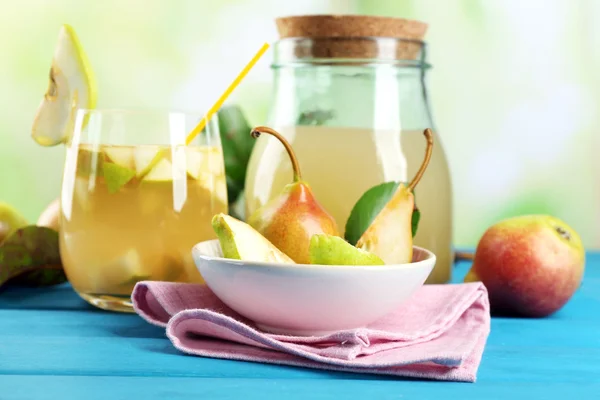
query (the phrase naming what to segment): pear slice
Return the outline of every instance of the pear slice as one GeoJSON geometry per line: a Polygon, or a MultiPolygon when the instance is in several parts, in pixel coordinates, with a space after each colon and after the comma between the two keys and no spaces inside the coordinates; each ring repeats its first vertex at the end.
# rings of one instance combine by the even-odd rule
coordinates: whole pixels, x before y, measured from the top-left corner
{"type": "Polygon", "coordinates": [[[187,174],[194,179],[199,179],[202,172],[203,165],[202,165],[205,155],[198,148],[190,147],[185,147],[186,168],[187,174]]]}
{"type": "Polygon", "coordinates": [[[132,286],[139,281],[150,279],[150,275],[148,267],[143,261],[138,252],[134,249],[129,249],[128,251],[106,263],[92,266],[89,270],[94,271],[96,275],[94,279],[99,290],[108,290],[117,286],[132,286]]]}
{"type": "Polygon", "coordinates": [[[162,161],[164,160],[164,155],[160,148],[154,147],[140,146],[133,149],[133,156],[136,173],[137,177],[144,177],[162,161]]]}
{"type": "Polygon", "coordinates": [[[324,234],[316,234],[311,237],[309,248],[310,264],[325,265],[384,265],[383,260],[376,255],[362,249],[357,248],[340,237],[324,234]]]}
{"type": "Polygon", "coordinates": [[[32,127],[32,137],[40,146],[54,146],[67,141],[73,127],[75,112],[77,108],[94,108],[97,100],[97,93],[95,77],[89,61],[73,28],[65,23],[60,30],[57,43],[51,64],[49,79],[49,85],[42,101],[37,110],[32,127]]]}
{"type": "Polygon", "coordinates": [[[133,150],[131,147],[107,147],[103,149],[107,158],[112,162],[119,165],[129,169],[135,169],[135,165],[134,161],[133,150]]]}
{"type": "Polygon", "coordinates": [[[173,181],[173,167],[171,162],[164,158],[163,158],[147,173],[146,173],[142,180],[148,182],[148,181],[163,182],[169,182],[173,181]]]}
{"type": "Polygon", "coordinates": [[[249,225],[231,216],[221,213],[214,215],[212,221],[212,225],[214,230],[218,237],[225,258],[258,262],[270,262],[294,264],[294,261],[278,249],[269,241],[257,231],[249,225]]]}
{"type": "Polygon", "coordinates": [[[103,174],[109,193],[113,194],[117,192],[126,184],[135,177],[135,170],[116,164],[112,163],[105,162],[103,165],[103,174]]]}
{"type": "Polygon", "coordinates": [[[412,260],[412,247],[413,242],[412,233],[412,216],[414,208],[414,195],[406,185],[400,184],[392,197],[382,210],[379,212],[371,224],[357,242],[356,247],[374,254],[381,258],[387,264],[399,264],[410,263],[412,260]]]}
{"type": "Polygon", "coordinates": [[[187,174],[194,179],[200,179],[204,176],[209,175],[219,175],[224,174],[224,162],[221,154],[218,148],[214,147],[185,147],[186,161],[187,174]]]}

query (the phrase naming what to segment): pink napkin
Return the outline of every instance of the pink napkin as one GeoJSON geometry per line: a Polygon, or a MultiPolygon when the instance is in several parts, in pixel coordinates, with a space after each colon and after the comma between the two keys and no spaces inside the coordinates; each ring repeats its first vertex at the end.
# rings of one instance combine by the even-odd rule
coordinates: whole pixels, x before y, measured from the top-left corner
{"type": "Polygon", "coordinates": [[[370,373],[453,381],[475,382],[477,372],[490,328],[490,315],[487,291],[481,283],[434,285],[425,285],[399,308],[366,328],[338,332],[324,336],[300,337],[263,333],[252,322],[239,315],[224,304],[204,285],[143,281],[135,286],[132,296],[135,311],[148,322],[165,328],[168,337],[176,348],[183,352],[199,356],[289,365],[361,373],[370,373]]]}

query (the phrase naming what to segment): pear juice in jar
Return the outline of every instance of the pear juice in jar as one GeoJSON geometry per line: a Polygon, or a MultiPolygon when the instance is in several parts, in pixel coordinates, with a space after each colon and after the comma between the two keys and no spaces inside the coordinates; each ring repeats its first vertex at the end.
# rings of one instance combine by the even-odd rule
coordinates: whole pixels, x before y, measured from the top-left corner
{"type": "MultiPolygon", "coordinates": [[[[365,191],[374,186],[387,181],[410,181],[421,165],[426,147],[422,131],[391,132],[357,128],[309,126],[275,128],[290,141],[298,158],[304,180],[311,186],[317,199],[334,218],[342,235],[352,208],[365,191]]],[[[451,221],[451,197],[450,176],[443,149],[438,144],[438,138],[434,133],[434,145],[431,160],[415,191],[415,202],[421,213],[418,230],[414,240],[415,245],[424,247],[434,252],[437,258],[436,266],[427,282],[447,282],[453,258],[451,243],[452,230],[451,221]]],[[[248,167],[245,192],[247,213],[249,215],[279,193],[292,180],[292,166],[283,146],[271,137],[266,137],[257,142],[248,167]]]]}
{"type": "Polygon", "coordinates": [[[79,145],[68,149],[63,186],[60,243],[61,256],[68,279],[79,295],[94,304],[94,299],[128,298],[136,282],[143,280],[154,280],[199,283],[203,281],[192,260],[191,249],[197,242],[215,238],[210,221],[214,214],[227,211],[227,199],[224,166],[220,147],[183,145],[176,147],[152,145],[139,146],[79,145]]]}

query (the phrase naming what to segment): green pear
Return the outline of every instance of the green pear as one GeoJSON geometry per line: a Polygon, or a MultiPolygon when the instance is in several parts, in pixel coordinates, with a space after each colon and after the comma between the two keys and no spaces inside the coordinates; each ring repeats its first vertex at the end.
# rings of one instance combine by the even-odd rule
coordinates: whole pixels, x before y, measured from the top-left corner
{"type": "Polygon", "coordinates": [[[220,213],[214,216],[212,220],[212,226],[219,240],[224,257],[227,258],[247,261],[285,263],[294,264],[294,261],[248,224],[226,214],[220,213]]]}
{"type": "Polygon", "coordinates": [[[374,254],[364,250],[355,247],[340,237],[324,234],[316,234],[311,237],[309,249],[311,264],[324,265],[384,265],[383,260],[374,254]]]}
{"type": "Polygon", "coordinates": [[[0,244],[9,236],[17,230],[27,225],[28,225],[28,221],[13,207],[6,203],[0,202],[0,244]]]}

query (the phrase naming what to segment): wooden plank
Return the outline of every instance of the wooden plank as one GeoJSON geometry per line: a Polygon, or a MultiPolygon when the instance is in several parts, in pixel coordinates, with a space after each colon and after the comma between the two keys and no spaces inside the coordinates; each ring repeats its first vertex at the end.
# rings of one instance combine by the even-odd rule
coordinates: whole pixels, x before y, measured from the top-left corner
{"type": "Polygon", "coordinates": [[[152,399],[187,400],[192,398],[217,399],[284,399],[288,400],[305,399],[317,400],[328,399],[375,399],[379,400],[404,399],[434,400],[459,398],[462,400],[527,399],[571,398],[584,399],[596,399],[600,389],[600,382],[588,382],[577,385],[577,392],[573,393],[573,386],[558,382],[529,382],[510,384],[433,383],[421,381],[407,381],[387,380],[375,381],[356,379],[349,380],[271,379],[244,379],[139,377],[37,376],[0,376],[0,385],[3,393],[10,393],[10,397],[0,397],[15,400],[53,400],[60,399],[113,400],[152,399]]]}
{"type": "MultiPolygon", "coordinates": [[[[104,312],[88,306],[76,296],[68,286],[43,290],[11,289],[0,294],[0,400],[8,393],[10,399],[81,398],[182,398],[191,394],[205,394],[212,398],[252,398],[256,396],[292,399],[301,398],[349,398],[450,398],[454,395],[464,398],[559,398],[581,390],[598,394],[600,381],[600,257],[592,254],[589,258],[584,284],[565,308],[555,315],[544,319],[493,318],[492,329],[484,354],[476,384],[426,382],[368,375],[361,375],[252,363],[202,358],[183,355],[173,348],[161,329],[148,324],[135,315],[104,312]]],[[[462,262],[455,275],[455,281],[459,281],[469,265],[462,262]]],[[[586,398],[583,392],[578,392],[577,398],[586,398]]]]}
{"type": "MultiPolygon", "coordinates": [[[[0,312],[0,321],[3,321],[0,336],[0,374],[44,375],[187,376],[241,378],[272,378],[307,379],[347,378],[348,374],[337,374],[305,369],[185,356],[174,349],[160,328],[150,326],[133,315],[55,311],[44,312],[4,310],[0,312]]],[[[511,319],[494,319],[480,370],[480,377],[486,381],[512,381],[516,382],[537,381],[580,382],[592,381],[600,376],[600,325],[597,321],[568,318],[571,313],[562,313],[564,320],[559,316],[543,320],[511,319]]]]}

